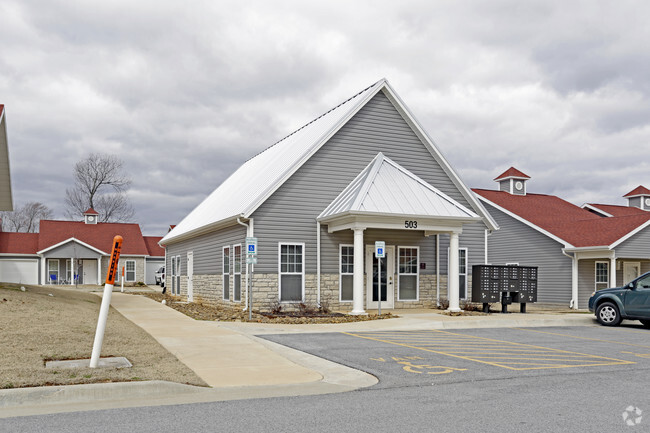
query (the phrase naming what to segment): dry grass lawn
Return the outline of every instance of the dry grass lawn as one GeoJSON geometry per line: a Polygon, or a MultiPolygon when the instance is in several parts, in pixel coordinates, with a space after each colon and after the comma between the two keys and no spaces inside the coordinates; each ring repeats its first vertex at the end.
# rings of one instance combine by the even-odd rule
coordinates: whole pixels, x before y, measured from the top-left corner
{"type": "Polygon", "coordinates": [[[0,365],[0,389],[52,385],[152,380],[163,380],[205,386],[204,382],[192,371],[166,350],[148,334],[111,308],[101,353],[101,357],[124,356],[133,364],[133,368],[113,368],[45,369],[45,361],[90,358],[101,300],[94,294],[71,290],[34,286],[25,286],[26,292],[21,291],[20,285],[0,283],[0,352],[2,361],[0,365]]]}

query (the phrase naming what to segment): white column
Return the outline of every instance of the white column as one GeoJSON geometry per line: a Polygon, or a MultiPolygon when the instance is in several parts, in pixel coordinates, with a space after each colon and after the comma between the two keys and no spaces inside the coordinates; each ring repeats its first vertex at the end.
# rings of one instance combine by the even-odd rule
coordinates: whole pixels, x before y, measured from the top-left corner
{"type": "MultiPolygon", "coordinates": [[[[97,260],[97,282],[96,284],[100,285],[102,280],[101,271],[101,255],[97,260]]],[[[110,256],[109,257],[110,259],[110,256]]]]}
{"type": "Polygon", "coordinates": [[[47,259],[43,256],[41,254],[40,258],[41,262],[41,284],[44,285],[46,284],[49,278],[49,275],[47,275],[47,259]]]}
{"type": "Polygon", "coordinates": [[[616,273],[616,258],[611,258],[610,265],[610,287],[615,287],[617,286],[616,273]]]}
{"type": "Polygon", "coordinates": [[[572,302],[571,309],[578,309],[578,258],[576,252],[574,254],[572,265],[572,302]]]}
{"type": "Polygon", "coordinates": [[[365,229],[356,228],[354,230],[354,256],[353,279],[353,309],[350,313],[356,315],[366,314],[364,307],[364,276],[363,272],[364,268],[364,254],[363,231],[365,229]]]}
{"type": "Polygon", "coordinates": [[[448,294],[449,304],[448,311],[453,312],[457,312],[461,311],[459,304],[459,235],[455,232],[450,233],[449,256],[448,283],[448,294]]]}

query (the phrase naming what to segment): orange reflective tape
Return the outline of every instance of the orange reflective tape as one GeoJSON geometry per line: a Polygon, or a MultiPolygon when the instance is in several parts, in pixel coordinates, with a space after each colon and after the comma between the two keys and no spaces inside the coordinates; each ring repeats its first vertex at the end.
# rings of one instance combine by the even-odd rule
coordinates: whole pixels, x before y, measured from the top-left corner
{"type": "Polygon", "coordinates": [[[105,284],[113,285],[115,281],[116,276],[116,272],[118,268],[118,264],[123,238],[118,235],[114,237],[112,250],[105,284]]]}

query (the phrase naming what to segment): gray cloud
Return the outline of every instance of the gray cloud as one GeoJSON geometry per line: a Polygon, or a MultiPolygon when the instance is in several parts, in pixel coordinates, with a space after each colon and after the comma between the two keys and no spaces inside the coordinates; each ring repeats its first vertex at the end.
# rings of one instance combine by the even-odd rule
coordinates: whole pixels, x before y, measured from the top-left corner
{"type": "Polygon", "coordinates": [[[578,204],[587,201],[623,203],[621,196],[641,183],[650,187],[647,165],[638,169],[649,149],[650,129],[648,27],[643,21],[650,9],[644,2],[475,1],[331,2],[184,2],[175,1],[49,2],[4,0],[0,5],[0,103],[6,104],[15,202],[43,201],[63,217],[63,192],[72,182],[72,164],[93,150],[121,154],[134,180],[130,196],[145,234],[164,234],[168,225],[177,223],[245,160],[381,77],[387,77],[469,186],[493,188],[492,179],[513,164],[531,176],[530,191],[557,194],[578,204]]]}

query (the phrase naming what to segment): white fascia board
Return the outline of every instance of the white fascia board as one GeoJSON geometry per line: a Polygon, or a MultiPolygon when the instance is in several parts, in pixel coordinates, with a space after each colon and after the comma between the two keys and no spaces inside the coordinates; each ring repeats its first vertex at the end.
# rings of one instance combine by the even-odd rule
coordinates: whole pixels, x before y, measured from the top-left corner
{"type": "Polygon", "coordinates": [[[573,245],[560,238],[525,219],[514,213],[494,203],[482,196],[477,194],[479,200],[483,201],[493,207],[507,215],[528,226],[533,229],[558,242],[564,245],[564,248],[574,248],[573,245]]]}
{"type": "Polygon", "coordinates": [[[189,231],[175,236],[169,237],[170,234],[173,234],[173,230],[170,232],[158,242],[158,245],[162,247],[178,242],[189,239],[196,236],[233,225],[237,225],[237,218],[244,218],[243,215],[236,215],[221,220],[189,231]]]}
{"type": "Polygon", "coordinates": [[[633,236],[649,226],[650,224],[650,220],[646,221],[646,222],[630,232],[618,240],[613,243],[609,246],[610,250],[615,248],[633,236]]]}
{"type": "Polygon", "coordinates": [[[474,194],[461,179],[459,175],[454,170],[438,148],[434,141],[427,133],[387,81],[384,85],[386,97],[396,106],[398,110],[405,118],[407,122],[418,136],[435,159],[439,162],[441,166],[461,193],[468,201],[487,221],[488,228],[494,230],[498,230],[498,224],[476,198],[474,194]]]}
{"type": "Polygon", "coordinates": [[[292,175],[310,159],[319,149],[355,115],[366,105],[369,100],[373,97],[383,88],[388,84],[385,78],[384,78],[372,85],[377,88],[368,92],[366,95],[362,96],[360,100],[356,102],[356,106],[346,116],[342,118],[321,137],[302,158],[286,170],[278,180],[267,188],[242,214],[243,217],[248,218],[289,179],[292,175]]]}
{"type": "Polygon", "coordinates": [[[614,216],[592,205],[586,203],[581,206],[581,208],[588,210],[591,210],[602,215],[606,217],[612,217],[614,216]]]}
{"type": "Polygon", "coordinates": [[[90,249],[100,254],[105,256],[110,255],[105,252],[100,250],[95,247],[77,239],[73,237],[65,240],[54,245],[37,252],[40,255],[45,253],[49,251],[72,241],[90,249]]]}
{"type": "Polygon", "coordinates": [[[15,254],[9,253],[0,253],[0,257],[19,257],[32,258],[36,258],[41,257],[37,254],[23,254],[13,253],[15,254]]]}

